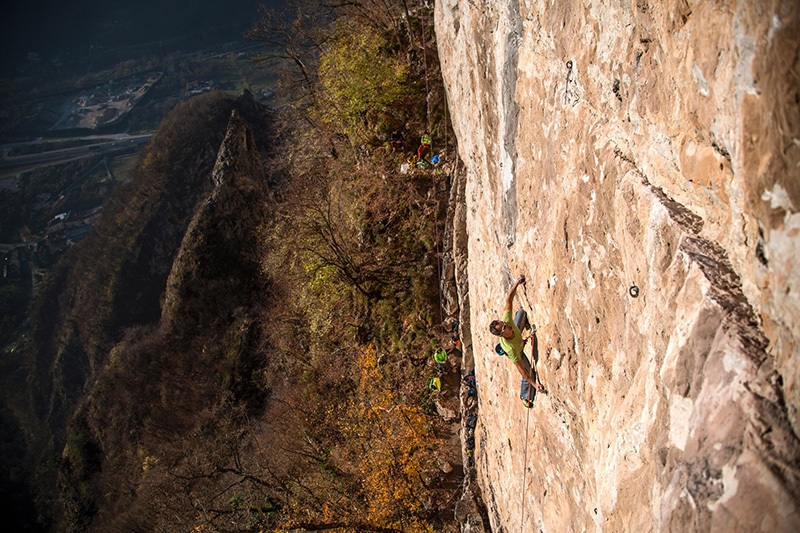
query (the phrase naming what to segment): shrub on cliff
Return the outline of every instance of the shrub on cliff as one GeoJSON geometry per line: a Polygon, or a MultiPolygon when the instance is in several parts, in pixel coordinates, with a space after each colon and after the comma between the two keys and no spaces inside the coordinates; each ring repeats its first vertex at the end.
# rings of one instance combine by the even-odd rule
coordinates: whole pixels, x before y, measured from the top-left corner
{"type": "Polygon", "coordinates": [[[406,78],[408,71],[405,61],[390,54],[384,37],[369,27],[359,25],[347,19],[338,19],[331,39],[325,43],[319,66],[320,87],[316,110],[321,119],[336,131],[342,131],[355,138],[364,137],[391,128],[388,108],[408,93],[406,78]]]}

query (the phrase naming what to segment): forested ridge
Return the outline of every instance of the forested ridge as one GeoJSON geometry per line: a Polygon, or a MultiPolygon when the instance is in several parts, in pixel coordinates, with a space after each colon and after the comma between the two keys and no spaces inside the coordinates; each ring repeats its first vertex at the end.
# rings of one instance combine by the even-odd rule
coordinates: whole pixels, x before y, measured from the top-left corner
{"type": "Polygon", "coordinates": [[[249,36],[269,45],[270,58],[285,66],[283,89],[293,103],[275,112],[259,105],[247,93],[235,99],[216,91],[181,104],[166,118],[142,154],[133,180],[113,197],[92,233],[68,253],[36,296],[29,337],[4,376],[7,407],[26,442],[27,458],[17,461],[15,473],[31,472],[41,525],[57,531],[452,531],[453,486],[436,463],[448,457],[441,444],[446,435],[433,408],[428,382],[443,317],[439,305],[439,229],[444,220],[449,179],[440,167],[399,171],[423,131],[430,131],[443,155],[448,134],[429,8],[397,1],[338,4],[296,2],[283,15],[265,10],[249,36]],[[404,131],[407,145],[392,147],[388,141],[392,130],[404,131]]]}

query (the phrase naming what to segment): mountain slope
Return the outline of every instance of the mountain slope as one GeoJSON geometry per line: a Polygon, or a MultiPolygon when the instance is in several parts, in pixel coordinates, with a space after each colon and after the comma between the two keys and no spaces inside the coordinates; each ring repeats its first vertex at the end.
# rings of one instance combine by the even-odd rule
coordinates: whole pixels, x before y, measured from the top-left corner
{"type": "MultiPolygon", "coordinates": [[[[144,152],[134,179],[109,201],[93,231],[62,260],[46,284],[40,289],[31,320],[32,335],[24,354],[5,377],[6,403],[14,410],[14,418],[27,436],[27,470],[37,472],[37,484],[51,495],[55,482],[51,457],[59,455],[68,442],[89,453],[80,469],[100,467],[91,451],[97,445],[90,433],[82,430],[66,432],[77,406],[95,389],[99,377],[108,371],[109,353],[120,341],[128,344],[147,337],[159,321],[168,278],[191,221],[201,203],[218,187],[212,176],[233,108],[252,125],[261,152],[266,153],[269,119],[267,110],[257,105],[248,94],[236,100],[215,92],[179,105],[163,123],[144,152]]],[[[252,167],[252,178],[266,187],[265,178],[252,167]]],[[[263,217],[260,209],[253,214],[253,231],[263,217]]],[[[248,185],[248,202],[256,201],[253,185],[248,185]]],[[[227,266],[231,257],[207,257],[227,266]]],[[[252,249],[254,237],[250,234],[241,245],[252,249]]],[[[247,150],[257,150],[251,136],[247,150]]],[[[260,159],[256,152],[251,163],[257,166],[260,159]]],[[[239,231],[231,238],[245,238],[239,231]]],[[[143,375],[140,369],[130,375],[143,375]]]]}
{"type": "Polygon", "coordinates": [[[265,363],[258,348],[261,341],[257,308],[268,300],[268,281],[261,273],[261,231],[268,209],[269,196],[260,160],[249,129],[234,108],[212,175],[214,188],[198,205],[171,268],[159,327],[139,332],[138,337],[126,339],[112,350],[109,363],[98,373],[87,399],[70,426],[70,438],[83,433],[85,440],[73,446],[68,438],[62,474],[62,489],[79,505],[68,521],[98,532],[130,527],[153,528],[158,513],[152,508],[156,490],[169,491],[173,486],[147,478],[148,464],[173,462],[181,455],[180,446],[192,448],[205,443],[192,437],[205,423],[221,424],[225,417],[217,412],[223,408],[244,413],[262,408],[265,389],[259,377],[265,363]],[[87,451],[94,448],[101,450],[93,465],[87,451]]]}

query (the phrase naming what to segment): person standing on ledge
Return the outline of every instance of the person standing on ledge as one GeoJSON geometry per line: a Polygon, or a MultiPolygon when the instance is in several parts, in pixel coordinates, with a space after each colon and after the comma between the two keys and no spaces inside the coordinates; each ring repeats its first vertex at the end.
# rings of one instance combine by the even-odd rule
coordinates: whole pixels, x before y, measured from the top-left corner
{"type": "Polygon", "coordinates": [[[431,138],[429,133],[426,131],[421,135],[420,145],[418,148],[417,155],[418,159],[422,159],[424,155],[430,147],[431,143],[431,138]]]}
{"type": "Polygon", "coordinates": [[[500,342],[496,350],[501,355],[506,355],[515,366],[521,375],[520,397],[527,408],[531,408],[533,404],[530,386],[537,391],[547,394],[546,390],[537,380],[529,360],[523,351],[524,343],[520,329],[527,324],[527,314],[521,309],[515,314],[512,322],[512,310],[514,297],[518,286],[526,283],[525,276],[521,275],[514,283],[507,294],[501,320],[493,320],[490,324],[489,329],[492,334],[500,337],[500,342]]]}

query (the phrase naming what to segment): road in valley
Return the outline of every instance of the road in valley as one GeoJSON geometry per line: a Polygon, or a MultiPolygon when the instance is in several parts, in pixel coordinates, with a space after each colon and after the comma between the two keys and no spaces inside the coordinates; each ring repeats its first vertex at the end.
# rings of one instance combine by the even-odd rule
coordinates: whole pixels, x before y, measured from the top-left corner
{"type": "Polygon", "coordinates": [[[73,138],[67,140],[82,140],[88,143],[81,146],[51,150],[38,153],[13,156],[9,155],[12,150],[17,147],[49,142],[54,142],[67,139],[51,139],[4,145],[0,146],[0,187],[16,189],[16,181],[19,174],[41,166],[57,164],[103,154],[109,155],[135,151],[140,146],[147,143],[153,134],[147,134],[131,135],[127,134],[97,135],[73,138]]]}

